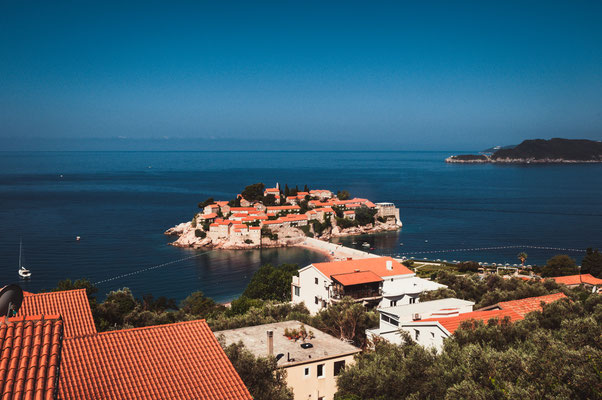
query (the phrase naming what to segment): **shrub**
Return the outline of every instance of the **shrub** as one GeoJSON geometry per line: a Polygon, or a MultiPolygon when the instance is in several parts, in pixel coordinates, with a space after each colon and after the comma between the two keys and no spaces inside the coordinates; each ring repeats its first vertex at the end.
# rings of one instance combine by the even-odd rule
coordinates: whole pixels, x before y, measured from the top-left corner
{"type": "Polygon", "coordinates": [[[360,224],[356,221],[345,218],[340,218],[336,217],[336,221],[338,226],[342,229],[344,229],[358,226],[360,224]]]}
{"type": "Polygon", "coordinates": [[[248,244],[252,244],[253,242],[253,241],[249,239],[245,239],[244,242],[244,243],[248,244]]]}
{"type": "Polygon", "coordinates": [[[206,232],[200,229],[196,229],[195,232],[195,237],[204,238],[207,236],[206,232]]]}

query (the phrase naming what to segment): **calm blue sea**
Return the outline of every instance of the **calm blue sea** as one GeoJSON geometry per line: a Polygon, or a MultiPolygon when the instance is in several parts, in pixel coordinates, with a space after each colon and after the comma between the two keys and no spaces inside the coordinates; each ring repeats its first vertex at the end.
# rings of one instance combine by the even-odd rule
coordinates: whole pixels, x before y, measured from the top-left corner
{"type": "Polygon", "coordinates": [[[516,263],[516,254],[524,248],[529,255],[528,263],[541,263],[557,253],[568,253],[580,262],[586,247],[602,247],[602,165],[565,165],[527,166],[469,165],[447,164],[442,160],[451,153],[444,152],[0,152],[0,283],[16,282],[19,239],[23,238],[25,262],[35,275],[31,281],[21,284],[27,290],[36,291],[53,287],[60,279],[85,277],[98,283],[101,293],[127,286],[138,296],[148,293],[182,299],[195,290],[200,290],[219,301],[231,300],[241,293],[253,273],[261,264],[289,262],[303,265],[324,259],[321,255],[303,249],[276,249],[249,251],[216,251],[208,253],[168,246],[171,239],[162,234],[165,229],[191,218],[198,202],[207,198],[230,199],[249,183],[308,185],[313,188],[346,189],[354,195],[378,201],[393,201],[400,207],[404,228],[399,232],[342,240],[346,243],[369,241],[377,253],[391,255],[409,255],[450,260],[470,260],[516,263]],[[535,247],[557,248],[568,250],[540,249],[535,247]],[[154,266],[183,259],[164,266],[154,266]]]}

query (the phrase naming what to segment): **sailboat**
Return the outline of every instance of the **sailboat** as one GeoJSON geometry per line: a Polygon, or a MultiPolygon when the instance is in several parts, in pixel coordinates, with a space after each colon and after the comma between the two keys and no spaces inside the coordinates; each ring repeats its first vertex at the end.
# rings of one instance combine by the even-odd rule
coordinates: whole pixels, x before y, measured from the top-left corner
{"type": "Polygon", "coordinates": [[[18,272],[21,278],[26,279],[30,278],[32,274],[31,271],[26,268],[22,265],[22,241],[20,241],[19,260],[19,268],[18,272]]]}

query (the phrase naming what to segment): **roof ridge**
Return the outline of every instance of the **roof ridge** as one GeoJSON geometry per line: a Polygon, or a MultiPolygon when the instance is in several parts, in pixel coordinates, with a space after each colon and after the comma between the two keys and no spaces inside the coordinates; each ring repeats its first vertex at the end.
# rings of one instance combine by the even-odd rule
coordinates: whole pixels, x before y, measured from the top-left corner
{"type": "MultiPolygon", "coordinates": [[[[8,318],[8,323],[12,323],[29,321],[46,320],[62,320],[62,316],[59,314],[35,314],[37,315],[32,315],[24,316],[26,315],[12,317],[8,318]]],[[[0,324],[5,324],[5,318],[0,318],[0,324]]]]}
{"type": "Polygon", "coordinates": [[[57,293],[74,292],[82,291],[86,291],[86,289],[84,288],[79,288],[81,289],[76,289],[62,290],[45,292],[37,293],[31,293],[31,291],[29,296],[33,296],[52,295],[56,295],[57,293]]]}
{"type": "MultiPolygon", "coordinates": [[[[130,328],[118,330],[108,331],[99,332],[95,334],[81,335],[77,337],[79,337],[105,335],[116,333],[120,333],[132,331],[136,331],[145,330],[166,328],[178,325],[191,324],[195,323],[206,322],[206,319],[196,319],[198,320],[182,321],[168,324],[154,325],[142,327],[130,328]]],[[[67,339],[72,339],[71,337],[67,339]]]]}

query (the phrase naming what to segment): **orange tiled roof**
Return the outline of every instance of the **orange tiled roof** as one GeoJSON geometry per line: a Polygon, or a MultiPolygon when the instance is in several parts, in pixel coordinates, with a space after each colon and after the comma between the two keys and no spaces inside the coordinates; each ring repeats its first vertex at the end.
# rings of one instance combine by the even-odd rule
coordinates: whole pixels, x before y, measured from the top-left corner
{"type": "Polygon", "coordinates": [[[202,219],[210,219],[218,217],[216,213],[210,213],[208,214],[204,214],[199,217],[202,219]]]}
{"type": "Polygon", "coordinates": [[[342,284],[342,285],[347,286],[367,283],[380,282],[384,280],[372,271],[357,271],[359,272],[354,272],[338,274],[331,275],[331,277],[342,284]]]}
{"type": "Polygon", "coordinates": [[[221,207],[227,205],[228,205],[229,202],[227,201],[217,201],[214,203],[221,207]]]}
{"type": "Polygon", "coordinates": [[[300,208],[301,207],[296,205],[292,205],[290,206],[273,206],[267,207],[267,211],[269,212],[271,211],[290,210],[299,210],[300,208]]]}
{"type": "Polygon", "coordinates": [[[588,284],[596,286],[602,285],[602,280],[595,277],[590,274],[583,274],[579,275],[574,275],[557,277],[547,278],[548,279],[553,279],[556,283],[568,285],[578,285],[582,283],[588,284]]]}
{"type": "Polygon", "coordinates": [[[400,275],[413,274],[413,272],[406,267],[390,257],[380,257],[376,258],[368,258],[364,259],[317,263],[311,264],[326,276],[329,277],[337,274],[354,272],[355,270],[366,271],[371,271],[380,277],[400,275]],[[391,261],[392,265],[392,270],[387,270],[386,265],[387,261],[391,261]]]}
{"type": "Polygon", "coordinates": [[[511,310],[522,316],[524,316],[530,312],[535,311],[539,311],[542,309],[541,302],[543,302],[547,304],[566,297],[562,292],[548,295],[533,297],[510,301],[501,302],[497,305],[503,310],[511,310]]]}
{"type": "Polygon", "coordinates": [[[307,215],[303,214],[290,214],[279,218],[283,221],[299,221],[306,220],[308,219],[307,215]]]}
{"type": "Polygon", "coordinates": [[[181,400],[190,399],[252,399],[247,389],[204,320],[197,320],[172,324],[108,332],[63,340],[62,362],[59,392],[60,398],[65,400],[78,399],[126,399],[130,400],[145,399],[181,400]]]}
{"type": "Polygon", "coordinates": [[[267,188],[266,187],[265,192],[278,192],[278,193],[280,192],[278,188],[267,188]]]}
{"type": "Polygon", "coordinates": [[[253,212],[257,211],[257,209],[253,207],[230,207],[230,212],[235,213],[253,212]]]}
{"type": "Polygon", "coordinates": [[[3,399],[53,399],[57,396],[61,341],[62,343],[63,322],[59,315],[37,315],[39,316],[19,317],[10,318],[6,324],[3,317],[0,323],[0,394],[3,399]]]}
{"type": "Polygon", "coordinates": [[[455,332],[463,321],[472,320],[479,320],[487,322],[491,319],[496,318],[500,320],[508,316],[512,322],[523,319],[523,316],[511,310],[491,310],[489,311],[476,311],[460,314],[454,317],[432,318],[422,320],[419,322],[426,322],[437,321],[442,326],[451,334],[455,332]]]}
{"type": "Polygon", "coordinates": [[[323,208],[319,208],[315,209],[317,213],[318,212],[328,212],[332,213],[335,211],[330,207],[321,207],[323,208]]]}
{"type": "Polygon", "coordinates": [[[23,302],[16,316],[24,316],[46,314],[46,315],[53,314],[61,315],[64,325],[64,336],[69,337],[95,333],[97,332],[92,315],[85,289],[72,290],[34,294],[24,296],[23,302]]]}

